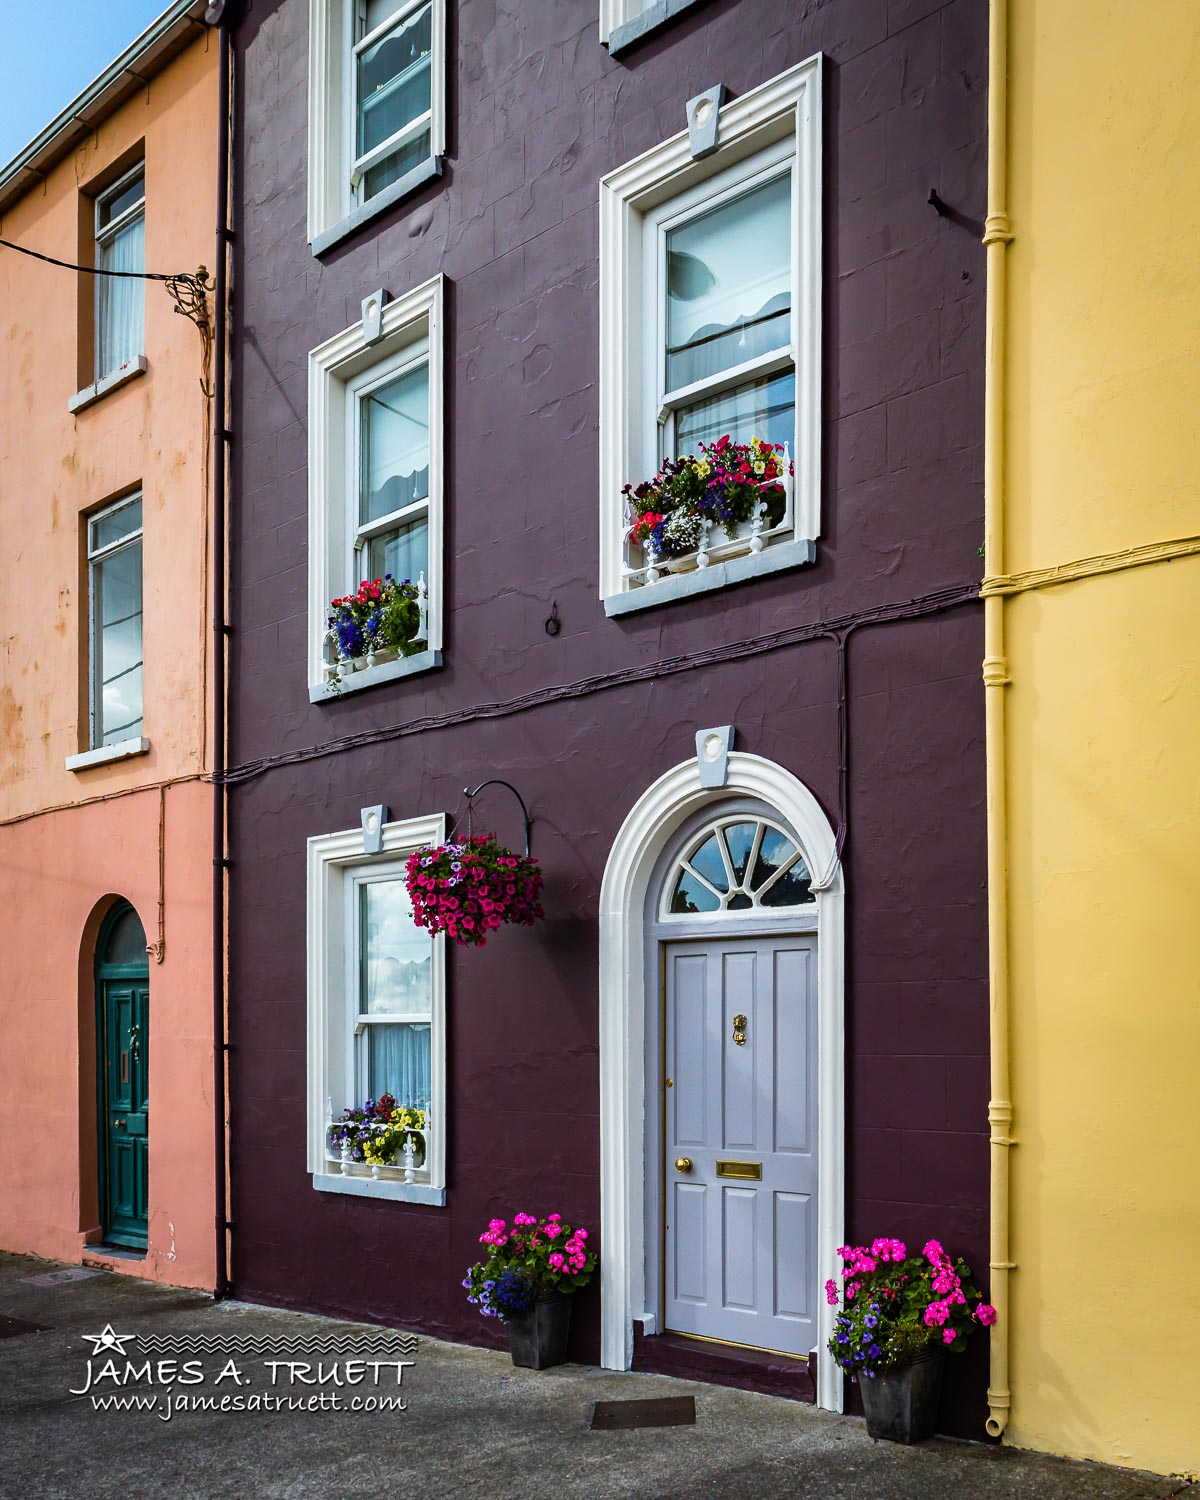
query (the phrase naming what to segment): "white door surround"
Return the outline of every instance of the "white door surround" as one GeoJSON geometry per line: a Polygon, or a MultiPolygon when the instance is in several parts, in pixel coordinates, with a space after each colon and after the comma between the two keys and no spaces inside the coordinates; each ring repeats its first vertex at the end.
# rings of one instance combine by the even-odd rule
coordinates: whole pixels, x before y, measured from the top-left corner
{"type": "MultiPolygon", "coordinates": [[[[605,869],[600,901],[600,1044],[602,1365],[623,1370],[631,1365],[634,1321],[642,1322],[647,1332],[657,1332],[656,1311],[647,1305],[645,1197],[646,1015],[647,897],[658,860],[686,820],[703,810],[732,798],[752,798],[769,806],[796,833],[814,882],[818,933],[818,1090],[820,1210],[817,1249],[819,1282],[838,1275],[837,1247],[843,1242],[844,1160],[844,1089],[843,1056],[844,970],[843,885],[833,829],[813,794],[788,770],[762,757],[733,751],[724,786],[702,788],[697,760],[684,762],[662,776],[637,801],[619,831],[605,869]]],[[[842,1375],[824,1347],[832,1332],[833,1311],[822,1299],[819,1305],[818,1399],[825,1409],[842,1409],[842,1375]]]]}

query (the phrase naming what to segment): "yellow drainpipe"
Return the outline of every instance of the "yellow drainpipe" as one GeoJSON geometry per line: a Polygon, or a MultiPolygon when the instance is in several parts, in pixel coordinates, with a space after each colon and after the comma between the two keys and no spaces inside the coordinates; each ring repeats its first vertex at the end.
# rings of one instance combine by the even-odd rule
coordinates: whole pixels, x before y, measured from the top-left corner
{"type": "MultiPolygon", "coordinates": [[[[1004,595],[999,593],[984,595],[984,663],[987,816],[990,1020],[990,1295],[998,1316],[991,1333],[987,1433],[999,1438],[1007,1425],[1010,1406],[1009,1373],[1009,1170],[1013,1111],[1010,1091],[1006,780],[1005,687],[1010,681],[1004,641],[1004,595]]],[[[991,578],[1004,572],[1006,249],[1012,237],[1006,208],[1007,168],[1007,0],[991,0],[989,22],[988,155],[988,202],[983,241],[986,251],[987,291],[985,349],[984,498],[984,573],[991,578]]]]}

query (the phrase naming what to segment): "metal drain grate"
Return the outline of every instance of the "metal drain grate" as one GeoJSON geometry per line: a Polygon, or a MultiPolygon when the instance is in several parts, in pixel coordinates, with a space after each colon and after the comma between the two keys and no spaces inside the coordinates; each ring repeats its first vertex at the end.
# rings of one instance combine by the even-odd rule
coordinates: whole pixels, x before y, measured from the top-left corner
{"type": "Polygon", "coordinates": [[[622,1401],[594,1402],[591,1430],[608,1430],[695,1425],[695,1398],[691,1396],[622,1401]]]}
{"type": "Polygon", "coordinates": [[[0,1339],[19,1337],[26,1334],[48,1330],[46,1326],[13,1317],[0,1314],[0,1339]]]}

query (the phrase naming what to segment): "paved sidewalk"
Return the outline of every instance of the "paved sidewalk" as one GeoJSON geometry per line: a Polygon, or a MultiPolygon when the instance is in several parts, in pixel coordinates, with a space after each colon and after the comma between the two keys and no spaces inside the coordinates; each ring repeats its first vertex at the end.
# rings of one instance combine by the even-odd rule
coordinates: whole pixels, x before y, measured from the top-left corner
{"type": "MultiPolygon", "coordinates": [[[[487,1496],[494,1500],[579,1500],[803,1497],[837,1500],[1158,1500],[1184,1490],[1170,1480],[976,1445],[937,1441],[911,1449],[868,1440],[862,1423],[783,1400],[659,1377],[568,1366],[541,1373],[513,1369],[506,1355],[420,1338],[395,1390],[396,1336],[380,1329],[208,1298],[105,1273],[38,1286],[25,1279],[61,1270],[53,1264],[0,1254],[0,1495],[6,1500],[272,1500],[365,1500],[487,1496]],[[272,1395],[270,1359],[330,1364],[335,1356],[311,1351],[333,1339],[343,1362],[356,1356],[380,1362],[381,1382],[336,1391],[344,1402],[359,1394],[402,1395],[404,1411],[164,1411],[165,1394],[244,1397],[272,1395]],[[129,1361],[199,1359],[203,1339],[204,1383],[135,1387],[157,1410],[97,1410],[92,1396],[116,1390],[111,1378],[94,1380],[110,1358],[119,1373],[129,1361]],[[685,1394],[696,1396],[695,1427],[592,1432],[589,1426],[593,1401],[685,1394]],[[85,1392],[93,1337],[110,1324],[117,1336],[135,1335],[122,1352],[99,1349],[91,1360],[92,1390],[85,1392]],[[4,1318],[44,1325],[44,1331],[16,1331],[4,1318]],[[214,1383],[230,1359],[240,1372],[214,1383]]],[[[332,1398],[336,1388],[290,1383],[277,1368],[274,1396],[332,1398]]]]}

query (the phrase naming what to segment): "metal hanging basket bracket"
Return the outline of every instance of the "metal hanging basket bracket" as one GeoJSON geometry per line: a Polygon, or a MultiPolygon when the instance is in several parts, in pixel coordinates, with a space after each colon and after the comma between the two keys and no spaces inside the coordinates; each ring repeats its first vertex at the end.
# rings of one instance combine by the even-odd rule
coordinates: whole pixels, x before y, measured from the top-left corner
{"type": "Polygon", "coordinates": [[[532,820],[522,796],[513,785],[504,779],[492,778],[481,783],[473,789],[464,788],[464,795],[467,800],[467,837],[471,838],[473,825],[473,799],[485,788],[492,785],[504,786],[517,798],[522,810],[525,840],[525,858],[530,857],[530,837],[532,820]]]}

